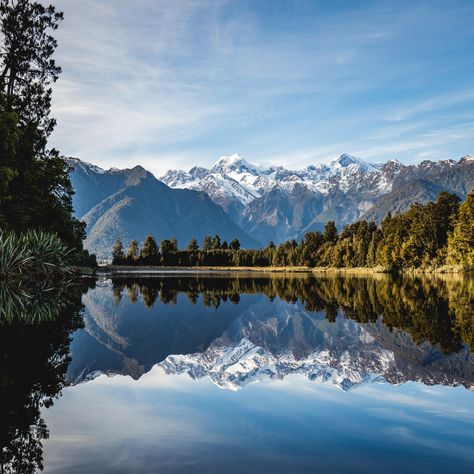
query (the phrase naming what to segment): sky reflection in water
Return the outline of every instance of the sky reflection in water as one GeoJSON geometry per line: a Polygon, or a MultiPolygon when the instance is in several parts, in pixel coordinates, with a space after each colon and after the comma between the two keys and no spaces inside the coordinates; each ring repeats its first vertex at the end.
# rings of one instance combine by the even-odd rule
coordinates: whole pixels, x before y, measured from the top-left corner
{"type": "Polygon", "coordinates": [[[110,378],[103,376],[93,381],[65,390],[64,395],[45,416],[53,438],[45,444],[46,472],[341,472],[446,472],[470,472],[474,458],[474,419],[472,393],[463,388],[429,387],[414,383],[397,386],[386,384],[370,384],[347,393],[328,383],[319,384],[311,382],[301,376],[247,386],[239,392],[220,390],[207,379],[195,381],[184,375],[167,375],[155,368],[138,381],[122,376],[110,378]]]}
{"type": "MultiPolygon", "coordinates": [[[[172,283],[177,292],[170,291],[168,280],[151,285],[135,282],[128,285],[103,283],[83,297],[85,329],[75,333],[71,348],[72,360],[68,376],[78,384],[65,389],[52,408],[42,411],[51,436],[44,444],[45,472],[148,472],[179,473],[192,472],[225,473],[256,472],[292,473],[327,472],[371,472],[456,473],[470,472],[474,459],[474,394],[464,387],[431,386],[411,380],[473,386],[472,355],[465,349],[450,351],[457,343],[444,339],[445,352],[427,342],[416,345],[411,338],[432,337],[434,326],[443,337],[445,321],[455,322],[448,308],[465,296],[465,287],[442,285],[434,291],[431,285],[414,288],[413,294],[427,293],[433,306],[424,307],[426,325],[414,318],[410,334],[395,327],[391,331],[380,320],[358,323],[357,305],[347,308],[346,296],[366,307],[375,306],[395,322],[408,306],[413,312],[421,310],[406,295],[395,305],[394,284],[383,282],[372,288],[369,283],[330,283],[331,292],[308,291],[308,295],[319,294],[319,301],[301,294],[297,304],[288,301],[298,285],[287,285],[285,291],[272,300],[269,288],[249,290],[245,281],[238,284],[246,288],[234,302],[229,300],[228,281],[220,284],[219,294],[228,294],[219,304],[200,293],[194,306],[188,282],[172,283]],[[364,375],[374,370],[401,384],[370,382],[364,375]],[[328,321],[328,304],[334,301],[340,306],[334,321],[328,321]],[[322,372],[320,352],[330,353],[332,362],[322,372]],[[127,375],[102,376],[85,382],[96,370],[127,375]],[[387,361],[379,359],[387,353],[393,354],[387,361]]],[[[453,339],[460,330],[450,329],[453,339]]]]}

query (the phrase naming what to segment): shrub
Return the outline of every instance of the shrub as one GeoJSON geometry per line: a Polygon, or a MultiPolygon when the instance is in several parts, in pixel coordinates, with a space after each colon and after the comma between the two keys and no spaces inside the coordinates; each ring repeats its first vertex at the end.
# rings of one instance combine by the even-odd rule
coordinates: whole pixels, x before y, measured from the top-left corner
{"type": "Polygon", "coordinates": [[[7,278],[8,276],[19,275],[26,273],[53,273],[66,274],[71,273],[72,269],[71,263],[73,256],[73,251],[55,234],[34,230],[19,234],[12,232],[4,232],[0,231],[0,277],[7,278]]]}

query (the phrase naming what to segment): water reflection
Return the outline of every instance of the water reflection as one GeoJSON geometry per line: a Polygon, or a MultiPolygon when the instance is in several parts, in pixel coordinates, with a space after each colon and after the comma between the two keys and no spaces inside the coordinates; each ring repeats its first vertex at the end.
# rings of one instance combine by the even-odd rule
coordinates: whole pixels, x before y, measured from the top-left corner
{"type": "Polygon", "coordinates": [[[82,289],[72,284],[62,284],[60,288],[44,284],[26,285],[20,282],[0,282],[0,452],[0,460],[1,472],[24,473],[32,473],[43,467],[43,454],[42,441],[48,437],[48,429],[41,415],[41,407],[52,407],[54,399],[58,397],[66,383],[66,372],[70,360],[69,351],[70,337],[71,333],[82,327],[82,319],[80,315],[82,289]]]}
{"type": "Polygon", "coordinates": [[[474,386],[474,360],[468,348],[473,348],[473,280],[468,278],[395,278],[385,275],[374,277],[316,277],[308,275],[289,277],[208,276],[180,275],[135,279],[122,277],[103,282],[84,297],[86,329],[75,336],[72,348],[74,356],[69,372],[71,381],[77,383],[94,377],[101,373],[119,373],[138,378],[158,363],[170,374],[185,372],[195,378],[208,376],[220,386],[235,390],[250,382],[264,378],[282,378],[291,373],[303,373],[312,380],[332,380],[346,390],[365,382],[384,379],[394,384],[416,379],[428,385],[437,384],[474,386]]]}
{"type": "MultiPolygon", "coordinates": [[[[68,436],[69,416],[79,427],[84,417],[83,440],[102,429],[111,431],[92,442],[101,446],[101,461],[75,454],[70,458],[79,466],[84,458],[90,459],[81,472],[107,472],[110,453],[120,453],[127,441],[119,437],[114,420],[139,418],[134,401],[139,387],[148,385],[157,373],[169,432],[180,426],[180,419],[195,419],[199,412],[204,433],[209,423],[221,432],[217,437],[227,451],[219,460],[229,473],[233,438],[223,436],[230,429],[237,433],[242,449],[248,449],[249,471],[259,472],[276,455],[272,447],[266,459],[255,460],[261,452],[246,445],[248,438],[269,448],[255,433],[229,424],[232,409],[250,423],[255,423],[254,395],[264,401],[257,415],[262,420],[257,432],[271,431],[276,419],[286,427],[278,452],[288,451],[280,472],[287,472],[294,454],[287,446],[303,446],[293,425],[315,406],[298,388],[308,382],[318,394],[328,393],[324,406],[330,406],[332,397],[323,381],[357,394],[351,403],[339,399],[332,408],[337,412],[345,402],[345,417],[334,437],[334,460],[346,453],[349,445],[337,445],[337,437],[345,432],[349,418],[363,424],[357,403],[372,390],[389,394],[393,384],[416,381],[413,399],[426,395],[418,388],[435,385],[474,387],[474,290],[472,278],[449,278],[335,277],[302,275],[257,277],[240,274],[227,276],[185,275],[138,278],[119,277],[87,283],[0,286],[0,420],[1,472],[35,472],[43,467],[43,442],[50,434],[44,419],[57,435],[52,446],[59,472],[70,472],[63,450],[72,449],[59,435],[68,436]],[[209,382],[233,391],[246,387],[233,402],[208,387],[209,382]],[[248,384],[264,380],[277,380],[282,396],[248,384]],[[63,411],[47,410],[69,384],[63,411]],[[139,382],[124,377],[95,379],[101,374],[127,374],[139,382]],[[98,405],[109,418],[103,419],[93,414],[98,405]],[[265,409],[271,401],[279,412],[265,409]],[[200,412],[212,399],[216,405],[200,412]],[[295,416],[281,418],[285,410],[295,416]],[[390,382],[379,386],[372,382],[390,382]]],[[[151,410],[147,429],[162,440],[165,451],[159,460],[170,459],[167,472],[182,472],[178,456],[167,458],[177,440],[169,444],[152,417],[157,407],[149,400],[142,406],[151,410]]],[[[308,465],[300,472],[311,472],[314,461],[314,443],[323,441],[310,425],[301,424],[298,429],[307,433],[308,444],[303,445],[308,465]]],[[[190,463],[209,471],[209,458],[203,459],[193,437],[185,431],[180,439],[195,459],[190,463]]],[[[461,387],[452,396],[467,407],[471,393],[461,387]]],[[[333,423],[320,413],[313,423],[323,423],[327,434],[333,423]]],[[[446,412],[446,404],[441,407],[451,429],[461,423],[446,412]]],[[[143,446],[142,427],[137,425],[134,446],[143,446]]],[[[372,443],[377,443],[368,428],[363,435],[372,443]]],[[[146,456],[156,453],[156,446],[148,446],[146,456]]],[[[465,419],[465,431],[473,427],[470,419],[465,419]]],[[[151,464],[137,471],[149,472],[151,464]]],[[[373,420],[382,427],[388,421],[373,420]]],[[[413,405],[413,420],[419,413],[413,405]]],[[[436,438],[437,449],[443,440],[436,438]]]]}

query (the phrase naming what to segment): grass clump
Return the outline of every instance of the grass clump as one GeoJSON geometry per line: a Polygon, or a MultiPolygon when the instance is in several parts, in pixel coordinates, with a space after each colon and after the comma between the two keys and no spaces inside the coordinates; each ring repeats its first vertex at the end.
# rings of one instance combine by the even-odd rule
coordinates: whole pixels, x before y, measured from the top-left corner
{"type": "Polygon", "coordinates": [[[0,231],[0,278],[6,279],[10,277],[35,274],[70,274],[73,270],[72,261],[73,255],[73,251],[55,234],[39,230],[32,230],[19,234],[12,232],[0,231]]]}

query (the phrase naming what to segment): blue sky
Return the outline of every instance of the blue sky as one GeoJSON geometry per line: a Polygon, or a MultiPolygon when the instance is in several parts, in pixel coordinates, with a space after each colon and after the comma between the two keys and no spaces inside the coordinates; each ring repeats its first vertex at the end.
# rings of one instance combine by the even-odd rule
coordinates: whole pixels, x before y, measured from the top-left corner
{"type": "Polygon", "coordinates": [[[66,15],[58,34],[57,59],[64,72],[55,86],[53,110],[59,124],[50,142],[63,153],[106,167],[124,167],[140,164],[157,173],[162,170],[212,164],[222,155],[239,153],[252,162],[298,167],[328,160],[346,151],[372,162],[394,158],[410,163],[428,159],[459,158],[474,151],[474,54],[473,1],[409,1],[214,0],[58,1],[54,2],[66,15]]]}

